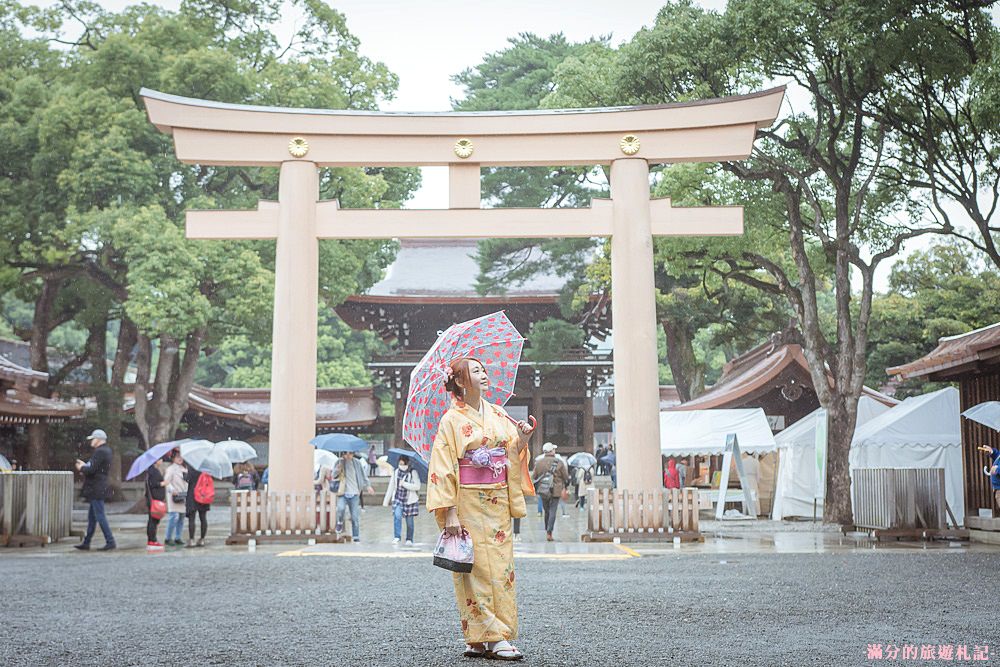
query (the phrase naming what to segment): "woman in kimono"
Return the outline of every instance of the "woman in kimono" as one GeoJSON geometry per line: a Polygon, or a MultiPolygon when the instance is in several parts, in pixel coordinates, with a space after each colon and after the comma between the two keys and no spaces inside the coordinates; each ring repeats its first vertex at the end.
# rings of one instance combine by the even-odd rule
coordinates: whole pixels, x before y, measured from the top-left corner
{"type": "Polygon", "coordinates": [[[471,573],[453,573],[455,592],[466,647],[464,656],[519,661],[524,655],[510,643],[517,635],[517,616],[511,519],[525,516],[525,495],[535,494],[527,468],[527,445],[533,428],[526,422],[513,423],[502,408],[486,401],[482,396],[490,383],[483,364],[472,358],[459,358],[450,363],[445,388],[455,397],[452,406],[442,417],[432,449],[429,469],[427,507],[435,516],[440,528],[454,535],[467,531],[474,546],[474,565],[471,573]]]}

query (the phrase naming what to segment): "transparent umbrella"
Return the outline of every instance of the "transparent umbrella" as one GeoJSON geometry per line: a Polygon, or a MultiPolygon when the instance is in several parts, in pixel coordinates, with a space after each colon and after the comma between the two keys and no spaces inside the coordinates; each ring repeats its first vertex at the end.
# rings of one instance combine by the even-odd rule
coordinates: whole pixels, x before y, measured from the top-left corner
{"type": "Polygon", "coordinates": [[[257,457],[257,451],[249,444],[243,441],[235,440],[228,440],[217,442],[215,446],[223,448],[231,463],[244,462],[257,457]]]}
{"type": "Polygon", "coordinates": [[[181,444],[181,455],[188,464],[201,471],[217,479],[225,479],[233,476],[232,464],[225,449],[207,440],[197,440],[181,444]]]}
{"type": "Polygon", "coordinates": [[[332,469],[338,460],[338,457],[334,453],[319,449],[314,449],[314,472],[316,472],[323,467],[328,467],[332,469]]]}
{"type": "Polygon", "coordinates": [[[988,401],[974,406],[961,413],[966,418],[989,427],[1000,432],[1000,401],[988,401]]]}
{"type": "Polygon", "coordinates": [[[587,452],[577,452],[569,457],[567,461],[568,465],[585,469],[594,466],[596,463],[596,458],[591,454],[587,452]]]}
{"type": "Polygon", "coordinates": [[[0,471],[4,472],[8,472],[12,471],[12,464],[2,455],[0,455],[0,471]]]}

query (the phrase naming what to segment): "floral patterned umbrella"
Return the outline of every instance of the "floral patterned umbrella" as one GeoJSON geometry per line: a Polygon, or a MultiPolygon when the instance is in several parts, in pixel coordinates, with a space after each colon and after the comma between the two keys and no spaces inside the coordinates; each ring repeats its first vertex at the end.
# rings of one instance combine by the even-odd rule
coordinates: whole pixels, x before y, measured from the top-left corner
{"type": "Polygon", "coordinates": [[[411,373],[403,427],[403,437],[422,458],[429,460],[431,448],[441,418],[450,406],[451,397],[444,387],[449,363],[457,358],[468,356],[478,359],[482,362],[490,378],[490,387],[483,396],[492,403],[503,405],[512,395],[524,339],[503,312],[501,311],[472,320],[453,325],[443,333],[411,373]]]}

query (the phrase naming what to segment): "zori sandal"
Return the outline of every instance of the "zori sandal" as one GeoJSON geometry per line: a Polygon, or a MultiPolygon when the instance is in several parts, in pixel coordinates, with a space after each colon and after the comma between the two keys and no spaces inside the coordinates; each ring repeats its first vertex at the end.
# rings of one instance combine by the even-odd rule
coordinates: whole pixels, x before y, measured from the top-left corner
{"type": "Polygon", "coordinates": [[[493,660],[510,661],[518,661],[523,659],[524,655],[514,646],[506,640],[499,641],[487,644],[486,657],[493,660]]]}
{"type": "Polygon", "coordinates": [[[477,648],[471,644],[466,644],[465,651],[463,652],[463,656],[473,658],[482,658],[486,657],[487,651],[485,644],[480,644],[481,648],[477,648]]]}

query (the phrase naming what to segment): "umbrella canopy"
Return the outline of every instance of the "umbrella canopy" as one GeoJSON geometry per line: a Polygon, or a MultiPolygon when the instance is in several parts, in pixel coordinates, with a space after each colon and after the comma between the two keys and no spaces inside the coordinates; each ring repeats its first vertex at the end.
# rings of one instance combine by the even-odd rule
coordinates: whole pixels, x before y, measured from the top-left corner
{"type": "Polygon", "coordinates": [[[594,466],[597,461],[595,456],[587,452],[578,452],[569,457],[567,461],[568,465],[585,469],[594,466]]]}
{"type": "Polygon", "coordinates": [[[172,450],[177,448],[184,443],[194,441],[189,438],[161,443],[154,445],[145,451],[134,461],[127,474],[126,480],[133,479],[145,471],[156,462],[172,450]]]}
{"type": "Polygon", "coordinates": [[[399,459],[404,456],[409,459],[411,464],[417,471],[422,482],[426,483],[429,469],[428,463],[425,461],[413,451],[408,449],[394,448],[387,449],[387,462],[394,468],[398,467],[399,459]]]}
{"type": "Polygon", "coordinates": [[[193,467],[217,479],[232,478],[233,472],[232,464],[225,449],[207,440],[195,440],[181,444],[181,454],[185,461],[193,467]]]}
{"type": "Polygon", "coordinates": [[[328,467],[332,469],[338,460],[338,458],[334,453],[320,449],[314,449],[314,473],[319,471],[320,468],[324,467],[328,467]]]}
{"type": "Polygon", "coordinates": [[[359,453],[367,452],[370,446],[368,442],[354,435],[339,433],[330,433],[314,437],[310,442],[315,448],[331,452],[338,453],[348,452],[359,453]]]}
{"type": "Polygon", "coordinates": [[[1000,401],[988,401],[972,407],[961,413],[963,417],[984,425],[995,430],[1000,431],[1000,401]]]}
{"type": "Polygon", "coordinates": [[[257,453],[253,446],[243,441],[233,440],[228,440],[217,442],[215,446],[223,448],[231,463],[244,462],[257,457],[257,453]]]}
{"type": "Polygon", "coordinates": [[[0,471],[7,472],[12,471],[12,465],[7,458],[0,454],[0,471]]]}
{"type": "Polygon", "coordinates": [[[486,399],[499,405],[505,404],[512,395],[524,340],[504,313],[500,311],[475,319],[453,325],[440,335],[436,342],[412,371],[403,426],[403,437],[425,461],[429,460],[431,447],[442,415],[450,406],[451,398],[444,386],[450,362],[461,357],[474,357],[483,363],[490,380],[490,388],[483,394],[486,399]]]}
{"type": "Polygon", "coordinates": [[[384,455],[377,458],[376,462],[377,468],[387,475],[392,475],[395,469],[393,467],[388,461],[388,455],[384,455]]]}

